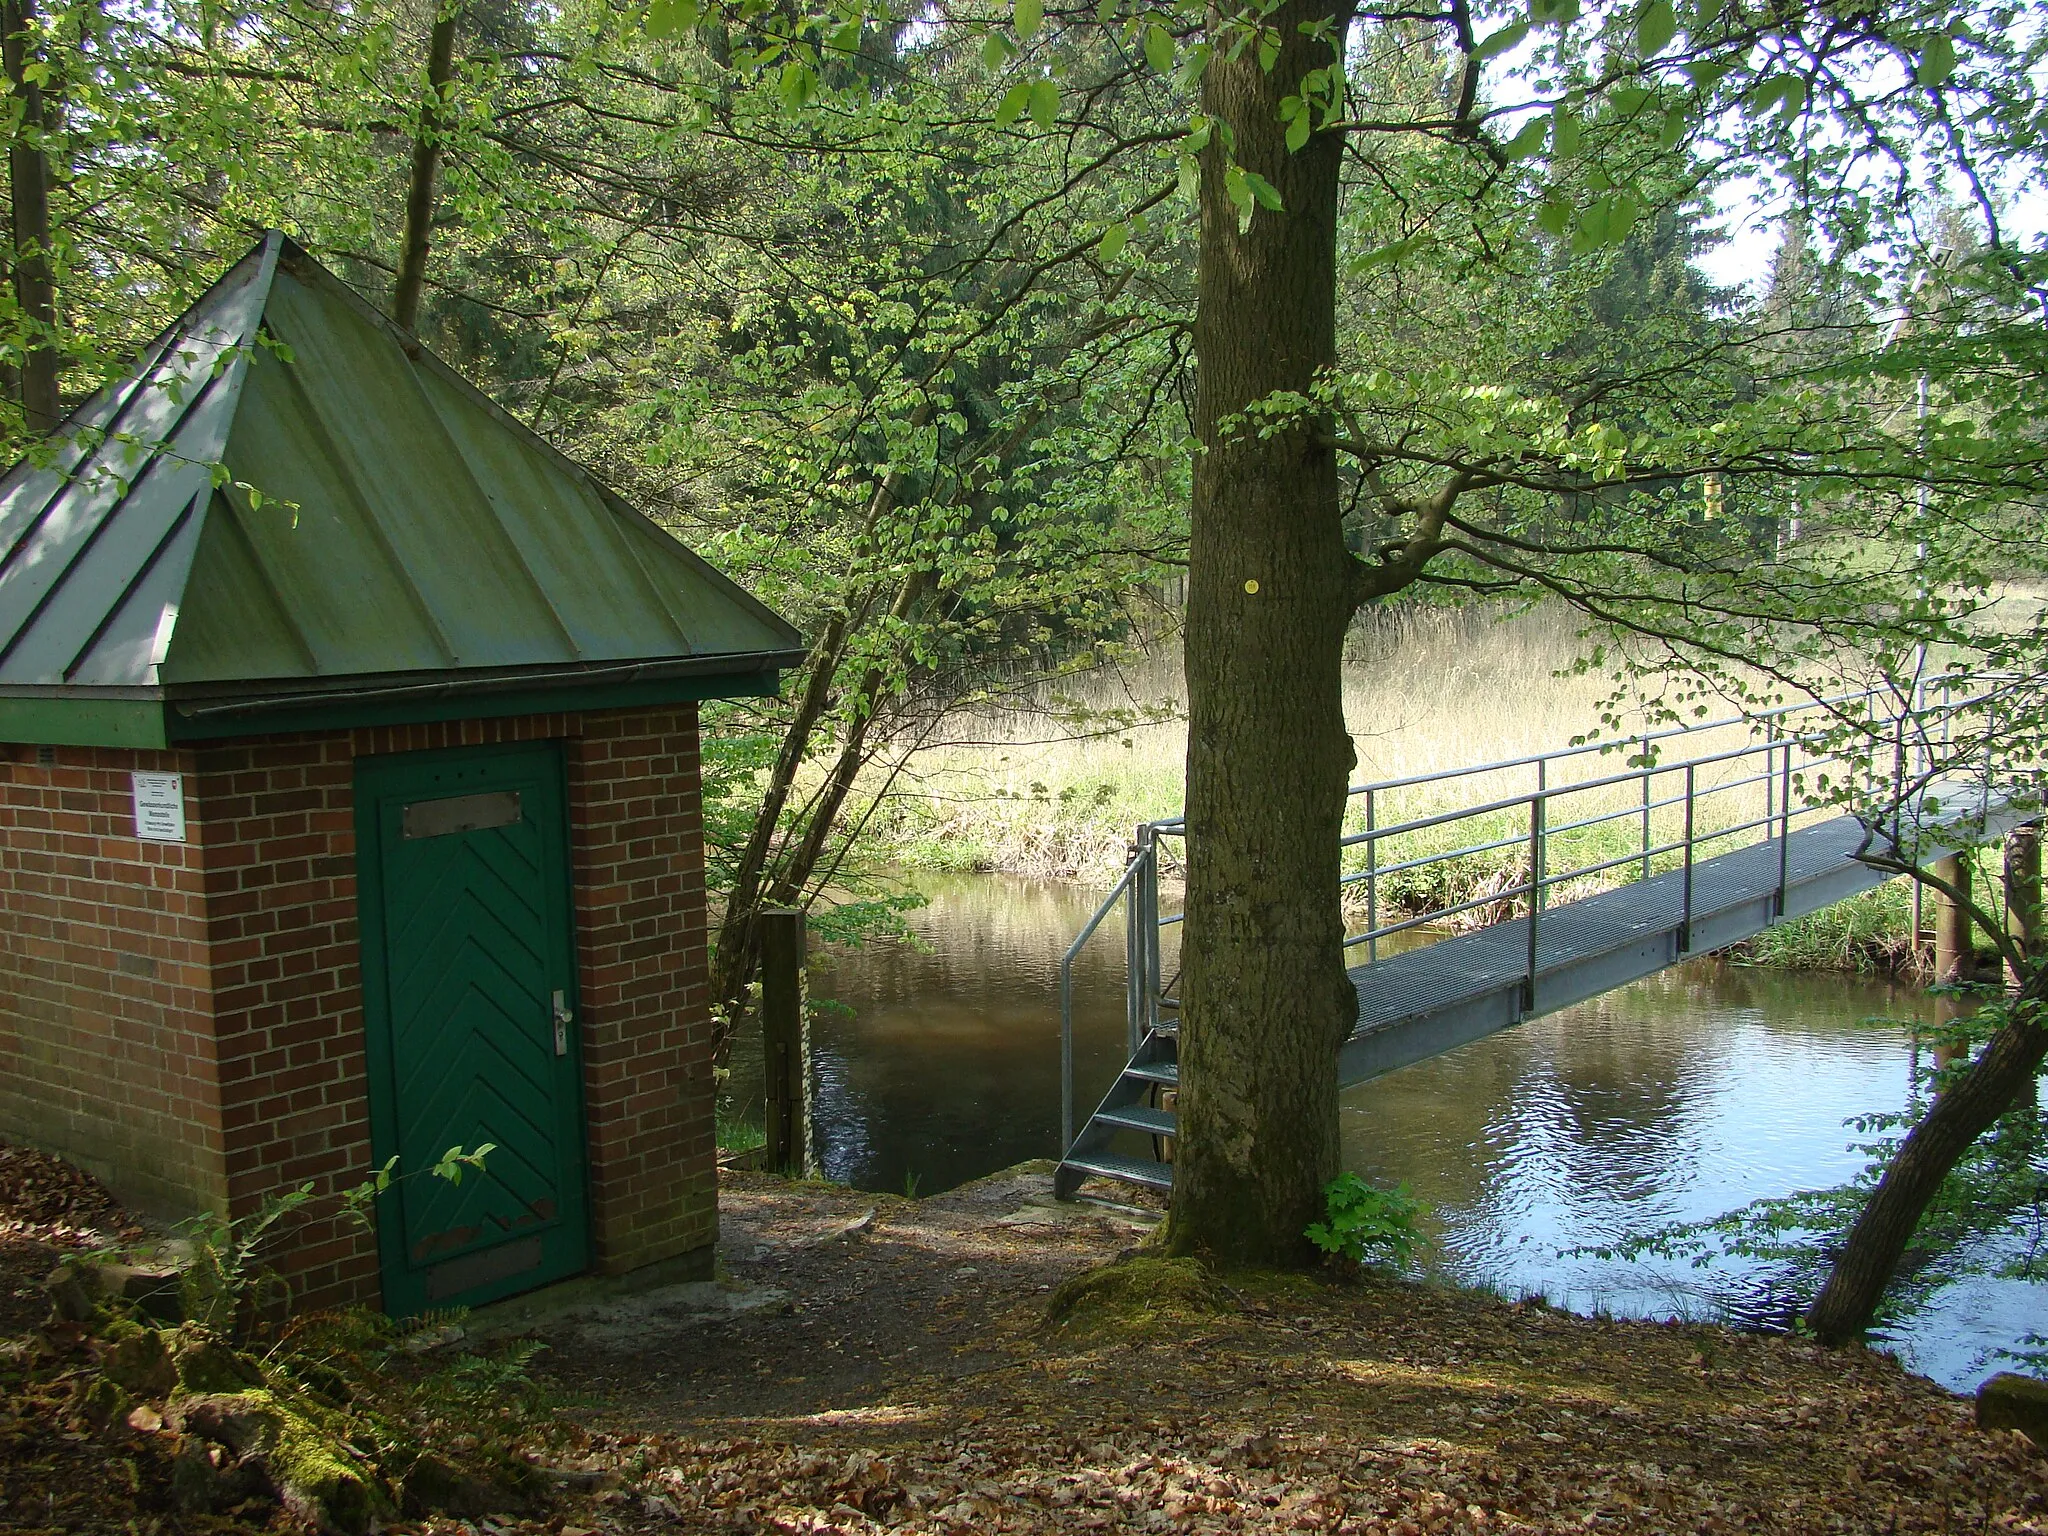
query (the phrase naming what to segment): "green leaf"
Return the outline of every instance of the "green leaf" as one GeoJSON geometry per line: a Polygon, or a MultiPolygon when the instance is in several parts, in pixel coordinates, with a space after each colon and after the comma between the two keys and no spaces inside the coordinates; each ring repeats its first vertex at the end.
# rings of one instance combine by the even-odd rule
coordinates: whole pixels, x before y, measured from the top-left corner
{"type": "Polygon", "coordinates": [[[1397,261],[1416,248],[1424,238],[1418,234],[1382,246],[1353,260],[1350,269],[1354,275],[1362,274],[1377,267],[1397,261]]]}
{"type": "Polygon", "coordinates": [[[1472,56],[1482,61],[1491,59],[1517,46],[1530,32],[1533,23],[1525,21],[1511,24],[1478,41],[1472,56]]]}
{"type": "Polygon", "coordinates": [[[1035,123],[1042,129],[1051,127],[1057,115],[1060,103],[1060,93],[1057,84],[1049,78],[1041,78],[1031,84],[1029,96],[1029,113],[1035,123]]]}
{"type": "Polygon", "coordinates": [[[1689,30],[1694,34],[1695,39],[1712,27],[1719,18],[1725,8],[1726,0],[1701,0],[1693,9],[1689,30]]]}
{"type": "Polygon", "coordinates": [[[1552,236],[1561,237],[1571,226],[1574,210],[1570,202],[1554,197],[1546,200],[1538,209],[1536,217],[1539,227],[1552,236]]]}
{"type": "Polygon", "coordinates": [[[1146,29],[1143,41],[1143,50],[1148,63],[1154,71],[1162,75],[1171,74],[1175,58],[1175,46],[1173,36],[1162,25],[1154,24],[1146,29]]]}
{"type": "Polygon", "coordinates": [[[1284,207],[1280,193],[1272,184],[1259,174],[1246,170],[1241,173],[1244,181],[1258,205],[1273,211],[1279,211],[1284,207]]]}
{"type": "Polygon", "coordinates": [[[1551,142],[1553,155],[1562,159],[1573,158],[1579,152],[1582,136],[1582,128],[1578,118],[1562,103],[1553,109],[1551,142]]]}
{"type": "Polygon", "coordinates": [[[1512,159],[1526,159],[1541,154],[1548,139],[1551,123],[1549,116],[1538,116],[1526,123],[1505,146],[1505,153],[1512,159]]]}
{"type": "Polygon", "coordinates": [[[991,71],[1000,70],[1016,53],[1016,48],[1003,33],[997,32],[989,35],[984,43],[982,57],[985,68],[991,71]]]}
{"type": "Polygon", "coordinates": [[[1028,39],[1037,33],[1043,21],[1043,0],[1014,0],[1013,23],[1019,37],[1028,39]]]}
{"type": "Polygon", "coordinates": [[[1305,109],[1298,112],[1288,125],[1285,135],[1286,147],[1290,153],[1298,152],[1305,146],[1312,132],[1312,114],[1305,109]]]}
{"type": "Polygon", "coordinates": [[[1029,103],[1032,86],[1030,82],[1019,82],[1011,87],[1000,100],[994,115],[994,124],[998,129],[1007,128],[1021,116],[1029,103]]]}
{"type": "Polygon", "coordinates": [[[1703,91],[1712,89],[1732,70],[1732,60],[1725,58],[1697,61],[1684,66],[1684,71],[1696,87],[1703,91]]]}
{"type": "Polygon", "coordinates": [[[1806,84],[1796,76],[1780,75],[1766,78],[1751,89],[1745,99],[1744,108],[1751,116],[1761,116],[1774,108],[1779,108],[1787,119],[1797,115],[1804,105],[1806,97],[1806,84]]]}
{"type": "Polygon", "coordinates": [[[816,76],[808,66],[798,61],[792,61],[783,67],[778,83],[779,96],[785,108],[794,110],[807,104],[816,94],[816,76]]]}
{"type": "Polygon", "coordinates": [[[1677,19],[1670,0],[1653,0],[1638,19],[1635,31],[1635,41],[1642,57],[1646,59],[1654,57],[1670,44],[1677,32],[1677,19]]]}
{"type": "Polygon", "coordinates": [[[1946,34],[1935,33],[1926,38],[1921,46],[1919,63],[1915,71],[1915,80],[1921,86],[1932,89],[1941,85],[1952,75],[1957,62],[1953,42],[1946,34]]]}
{"type": "Polygon", "coordinates": [[[1114,261],[1124,249],[1131,235],[1131,226],[1127,221],[1111,225],[1105,230],[1097,248],[1098,258],[1106,263],[1114,261]]]}
{"type": "Polygon", "coordinates": [[[1270,73],[1276,63],[1280,49],[1280,38],[1278,32],[1271,28],[1262,28],[1260,33],[1258,58],[1262,71],[1270,73]]]}
{"type": "Polygon", "coordinates": [[[1625,239],[1639,217],[1640,206],[1634,194],[1624,191],[1610,194],[1595,201],[1581,217],[1579,227],[1589,242],[1595,246],[1617,245],[1625,239]]]}
{"type": "Polygon", "coordinates": [[[1182,90],[1191,90],[1198,84],[1213,55],[1213,50],[1208,43],[1202,42],[1184,54],[1174,78],[1175,85],[1182,90]]]}
{"type": "Polygon", "coordinates": [[[651,37],[665,37],[692,30],[699,20],[700,10],[698,0],[653,0],[647,13],[646,30],[651,37]]]}
{"type": "Polygon", "coordinates": [[[1225,172],[1225,192],[1239,214],[1239,231],[1241,235],[1248,228],[1255,210],[1254,196],[1247,183],[1246,174],[1240,167],[1232,165],[1225,172]]]}
{"type": "Polygon", "coordinates": [[[1184,197],[1192,196],[1199,185],[1199,163],[1193,155],[1183,154],[1179,159],[1177,167],[1177,192],[1184,197]]]}

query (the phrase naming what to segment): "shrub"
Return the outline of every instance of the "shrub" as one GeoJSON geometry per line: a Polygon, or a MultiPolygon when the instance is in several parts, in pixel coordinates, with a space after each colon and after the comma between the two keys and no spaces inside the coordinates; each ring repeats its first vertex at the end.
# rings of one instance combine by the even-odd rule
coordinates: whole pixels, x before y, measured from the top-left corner
{"type": "Polygon", "coordinates": [[[1405,1266],[1428,1241],[1418,1225],[1427,1211],[1426,1205],[1412,1194],[1405,1183],[1388,1190],[1371,1185],[1354,1174],[1345,1173],[1325,1186],[1326,1220],[1309,1225],[1304,1234],[1322,1251],[1360,1264],[1377,1262],[1405,1266]]]}

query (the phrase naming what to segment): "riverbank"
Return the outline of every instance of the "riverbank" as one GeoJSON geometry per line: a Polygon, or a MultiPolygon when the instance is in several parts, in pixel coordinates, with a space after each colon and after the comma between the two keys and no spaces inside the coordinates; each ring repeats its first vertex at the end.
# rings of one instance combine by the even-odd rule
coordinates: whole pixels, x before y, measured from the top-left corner
{"type": "MultiPolygon", "coordinates": [[[[532,1374],[554,1405],[529,1431],[546,1478],[488,1516],[413,1513],[383,1525],[393,1536],[650,1536],[689,1532],[1181,1532],[1948,1531],[2048,1532],[2048,1460],[2015,1432],[1978,1432],[1968,1403],[1874,1355],[1704,1327],[1594,1321],[1468,1291],[1375,1278],[1218,1275],[1148,1257],[1101,1269],[1142,1242],[1155,1214],[1132,1205],[1055,1205],[1044,1164],[1021,1166],[924,1202],[868,1195],[835,1186],[729,1173],[721,1181],[720,1280],[594,1302],[545,1293],[471,1315],[435,1333],[451,1366],[540,1349],[532,1374]]],[[[58,1379],[17,1389],[0,1441],[0,1522],[13,1529],[227,1535],[294,1529],[292,1518],[259,1496],[203,1515],[180,1509],[162,1463],[167,1432],[145,1413],[98,1425],[58,1379]]],[[[51,1356],[81,1381],[93,1367],[62,1335],[28,1334],[0,1354],[10,1374],[51,1356]]]]}
{"type": "Polygon", "coordinates": [[[649,1298],[630,1315],[550,1324],[548,1374],[564,1390],[598,1403],[592,1458],[623,1479],[602,1530],[956,1531],[1791,1531],[2048,1530],[2048,1462],[2017,1436],[1975,1431],[1968,1404],[1862,1350],[1829,1355],[1797,1341],[1698,1327],[1592,1321],[1476,1293],[1388,1280],[1208,1275],[1191,1265],[1140,1259],[1074,1297],[1062,1284],[1130,1248],[1148,1219],[1130,1208],[1053,1205],[1045,1165],[1026,1165],[921,1202],[751,1176],[728,1177],[722,1193],[731,1294],[776,1301],[696,1321],[649,1298]]]}

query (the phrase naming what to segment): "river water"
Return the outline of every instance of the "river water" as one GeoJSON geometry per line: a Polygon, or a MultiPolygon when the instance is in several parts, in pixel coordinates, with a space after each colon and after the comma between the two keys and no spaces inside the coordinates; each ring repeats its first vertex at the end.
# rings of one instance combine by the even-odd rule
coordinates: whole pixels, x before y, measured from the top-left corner
{"type": "MultiPolygon", "coordinates": [[[[1580,1250],[1733,1209],[1753,1199],[1838,1183],[1861,1166],[1848,1118],[1902,1107],[1910,1090],[1916,1023],[1932,1020],[1937,1003],[1916,991],[1862,978],[1762,970],[1703,959],[1344,1093],[1342,1121],[1346,1165],[1377,1184],[1405,1183],[1430,1205],[1431,1265],[1448,1278],[1616,1315],[1702,1318],[1770,1313],[1769,1274],[1734,1261],[1699,1270],[1684,1261],[1601,1259],[1580,1250]]],[[[862,1188],[930,1194],[1024,1159],[1056,1155],[1060,1100],[1057,995],[1058,957],[1100,898],[1071,884],[994,875],[921,879],[931,903],[910,918],[921,943],[813,953],[812,994],[826,1005],[813,1034],[821,1158],[827,1175],[862,1188]]],[[[1889,1340],[1909,1365],[1961,1390],[1999,1366],[1992,1353],[2048,1326],[2048,1290],[1986,1279],[1951,1285],[1889,1340]]],[[[1124,1060],[1122,934],[1112,921],[1076,968],[1077,1103],[1085,1114],[1124,1060]]],[[[759,1067],[736,1052],[734,1088],[744,1101],[759,1067]]]]}

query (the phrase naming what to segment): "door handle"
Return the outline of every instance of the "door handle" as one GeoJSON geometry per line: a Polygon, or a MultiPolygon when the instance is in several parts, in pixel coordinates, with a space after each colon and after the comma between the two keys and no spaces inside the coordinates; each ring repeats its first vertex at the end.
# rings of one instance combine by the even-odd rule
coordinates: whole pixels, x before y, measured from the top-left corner
{"type": "Polygon", "coordinates": [[[567,1027],[574,1021],[574,1013],[567,1003],[565,990],[559,989],[553,991],[551,1008],[554,1036],[554,1050],[557,1057],[566,1056],[568,1049],[567,1027]]]}

